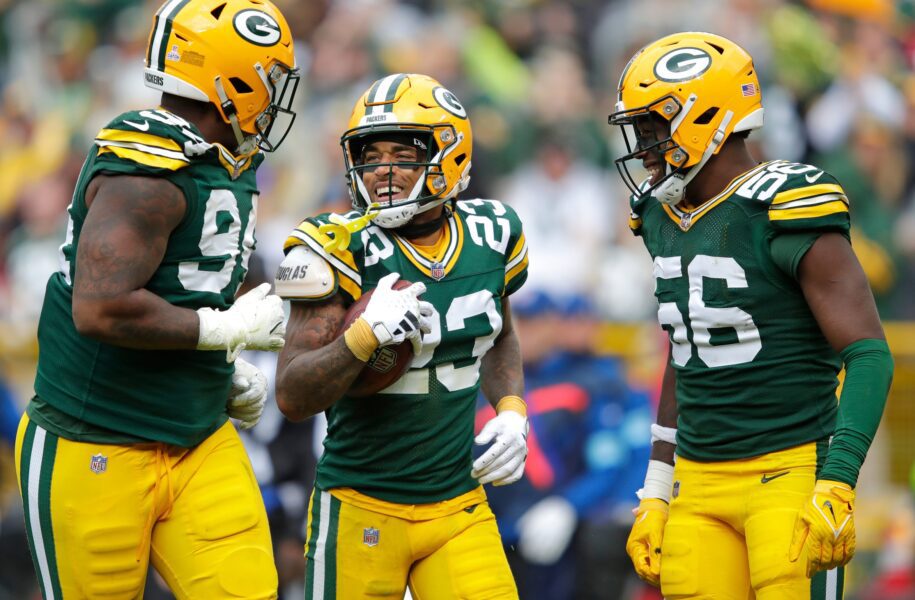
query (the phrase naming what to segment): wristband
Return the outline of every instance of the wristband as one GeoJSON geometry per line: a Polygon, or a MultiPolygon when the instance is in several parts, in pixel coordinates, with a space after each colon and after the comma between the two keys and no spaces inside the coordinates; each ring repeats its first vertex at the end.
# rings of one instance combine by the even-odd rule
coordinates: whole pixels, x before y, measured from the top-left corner
{"type": "Polygon", "coordinates": [[[674,467],[662,461],[654,460],[649,460],[648,467],[643,487],[635,493],[640,500],[651,498],[660,499],[668,503],[670,502],[673,483],[674,467]]]}
{"type": "Polygon", "coordinates": [[[527,405],[519,396],[509,395],[511,396],[506,396],[500,399],[495,408],[497,414],[502,412],[505,410],[512,410],[526,417],[527,415],[527,405]]]}
{"type": "Polygon", "coordinates": [[[367,362],[378,346],[378,341],[370,326],[366,320],[358,317],[344,333],[344,340],[347,346],[356,358],[363,362],[367,362]]]}

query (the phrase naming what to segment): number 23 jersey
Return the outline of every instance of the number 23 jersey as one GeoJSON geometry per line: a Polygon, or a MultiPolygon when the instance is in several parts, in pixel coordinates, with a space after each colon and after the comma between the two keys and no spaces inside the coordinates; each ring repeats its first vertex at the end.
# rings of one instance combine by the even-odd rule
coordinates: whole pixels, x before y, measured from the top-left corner
{"type": "Polygon", "coordinates": [[[818,234],[831,231],[849,235],[848,201],[835,179],[815,167],[780,160],[761,164],[732,181],[720,194],[690,211],[663,205],[649,196],[633,197],[630,225],[635,234],[641,236],[653,260],[659,323],[669,334],[678,408],[678,453],[693,460],[710,461],[746,458],[828,437],[834,429],[837,404],[835,393],[841,361],[824,337],[809,308],[794,274],[801,257],[818,234]],[[789,261],[772,251],[772,240],[785,235],[804,240],[789,261]]]}
{"type": "Polygon", "coordinates": [[[527,277],[527,247],[518,217],[511,208],[492,200],[459,200],[447,219],[444,235],[432,256],[391,232],[372,224],[353,236],[346,249],[329,252],[322,247],[328,239],[318,228],[329,220],[327,214],[305,220],[286,240],[285,251],[303,244],[326,259],[333,269],[337,290],[350,305],[388,273],[398,272],[403,280],[425,283],[427,290],[421,297],[434,306],[431,333],[424,336],[423,349],[400,380],[370,398],[343,397],[328,410],[328,431],[324,452],[318,466],[317,483],[322,490],[347,486],[367,495],[390,502],[409,504],[431,503],[453,498],[479,486],[470,475],[475,403],[480,385],[481,358],[493,345],[502,328],[502,299],[519,289],[527,277]]]}

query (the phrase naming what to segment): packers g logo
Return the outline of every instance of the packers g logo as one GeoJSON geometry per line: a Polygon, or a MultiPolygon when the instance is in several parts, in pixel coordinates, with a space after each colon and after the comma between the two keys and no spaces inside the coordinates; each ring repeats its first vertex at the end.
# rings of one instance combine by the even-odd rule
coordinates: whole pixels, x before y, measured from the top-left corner
{"type": "Polygon", "coordinates": [[[450,113],[462,119],[466,119],[467,115],[466,111],[456,96],[448,90],[442,87],[436,87],[433,91],[433,97],[440,106],[450,113]]]}
{"type": "Polygon", "coordinates": [[[256,45],[267,47],[277,44],[281,37],[280,26],[273,17],[262,11],[251,9],[246,9],[236,14],[233,20],[233,25],[238,34],[248,41],[256,45]]]}
{"type": "Polygon", "coordinates": [[[707,70],[711,65],[711,56],[706,52],[698,48],[689,47],[676,49],[662,56],[654,66],[654,75],[664,82],[681,82],[696,78],[707,70]]]}

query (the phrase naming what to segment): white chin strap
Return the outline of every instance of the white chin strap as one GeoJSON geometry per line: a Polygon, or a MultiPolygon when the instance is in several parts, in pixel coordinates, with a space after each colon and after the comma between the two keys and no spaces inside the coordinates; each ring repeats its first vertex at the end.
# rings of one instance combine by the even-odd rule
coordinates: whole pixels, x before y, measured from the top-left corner
{"type": "MultiPolygon", "coordinates": [[[[698,173],[725,139],[725,132],[733,117],[733,111],[727,111],[719,126],[714,133],[711,141],[708,145],[699,162],[685,173],[673,173],[651,193],[657,200],[666,205],[676,205],[683,199],[687,185],[698,173]]],[[[674,167],[665,161],[667,174],[671,172],[674,167]]]]}

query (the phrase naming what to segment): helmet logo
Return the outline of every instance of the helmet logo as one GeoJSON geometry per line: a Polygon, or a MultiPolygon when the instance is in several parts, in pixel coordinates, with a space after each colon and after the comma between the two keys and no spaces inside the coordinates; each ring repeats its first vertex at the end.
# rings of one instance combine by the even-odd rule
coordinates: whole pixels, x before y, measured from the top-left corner
{"type": "Polygon", "coordinates": [[[681,82],[696,78],[707,70],[711,65],[711,56],[706,52],[698,48],[688,47],[686,48],[679,48],[669,52],[660,58],[654,67],[654,73],[660,80],[668,82],[681,82]]]}
{"type": "Polygon", "coordinates": [[[234,29],[246,40],[256,45],[267,47],[277,44],[281,37],[280,26],[272,16],[260,10],[246,9],[236,14],[233,20],[234,29]]]}
{"type": "Polygon", "coordinates": [[[440,106],[450,113],[462,119],[466,119],[467,115],[466,111],[456,96],[451,92],[445,88],[441,87],[436,87],[433,91],[433,97],[440,106]]]}

